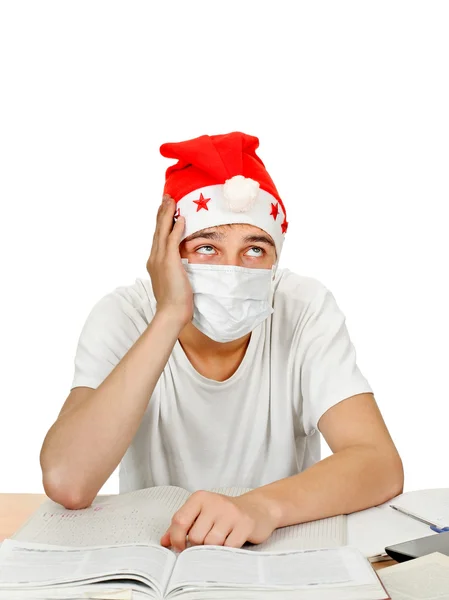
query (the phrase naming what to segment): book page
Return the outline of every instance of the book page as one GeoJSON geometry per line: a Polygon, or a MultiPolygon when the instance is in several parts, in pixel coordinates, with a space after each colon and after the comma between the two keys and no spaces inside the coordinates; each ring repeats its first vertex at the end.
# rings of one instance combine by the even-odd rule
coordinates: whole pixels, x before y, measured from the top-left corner
{"type": "Polygon", "coordinates": [[[52,588],[53,587],[36,588],[32,588],[32,592],[27,591],[25,597],[23,589],[9,590],[0,590],[0,600],[109,600],[149,600],[148,591],[149,587],[134,581],[124,583],[98,583],[87,585],[74,585],[52,588]]]}
{"type": "Polygon", "coordinates": [[[395,600],[415,600],[418,598],[421,600],[445,600],[449,599],[449,557],[440,553],[434,553],[411,560],[383,569],[379,571],[379,576],[391,596],[395,600]]]}
{"type": "MultiPolygon", "coordinates": [[[[177,486],[158,486],[121,494],[97,496],[90,507],[77,510],[69,510],[49,499],[42,504],[21,528],[12,535],[11,539],[57,545],[78,546],[95,546],[137,543],[160,543],[160,539],[170,525],[172,516],[190,497],[191,493],[177,486]]],[[[346,515],[339,516],[277,529],[266,542],[258,545],[247,544],[245,547],[254,551],[268,551],[342,546],[346,544],[346,515]]],[[[237,496],[249,491],[250,488],[224,487],[210,490],[224,495],[237,496]]]]}
{"type": "MultiPolygon", "coordinates": [[[[338,515],[338,516],[322,519],[316,521],[295,525],[285,527],[275,530],[268,540],[260,544],[254,545],[248,543],[244,545],[244,549],[263,552],[269,552],[281,550],[308,549],[337,547],[346,545],[347,541],[347,515],[338,515]]],[[[251,488],[228,487],[211,489],[210,491],[231,496],[238,496],[251,491],[251,488]]]]}
{"type": "Polygon", "coordinates": [[[355,549],[348,547],[331,549],[282,552],[258,554],[244,550],[215,546],[197,546],[181,553],[174,568],[166,595],[184,586],[195,587],[230,587],[240,589],[281,589],[285,588],[298,589],[313,586],[315,591],[321,586],[345,587],[350,586],[366,586],[382,590],[378,580],[366,559],[355,549]]]}
{"type": "Polygon", "coordinates": [[[254,488],[231,487],[219,487],[217,488],[212,488],[208,491],[234,497],[242,495],[250,491],[254,488]]]}
{"type": "Polygon", "coordinates": [[[48,544],[72,546],[96,546],[135,543],[152,543],[159,544],[161,538],[170,524],[172,516],[185,502],[191,494],[185,490],[174,486],[159,486],[121,494],[97,496],[90,507],[77,510],[69,510],[49,499],[44,502],[27,521],[11,538],[20,541],[39,542],[48,544]]]}
{"type": "Polygon", "coordinates": [[[338,547],[346,545],[346,515],[340,515],[333,517],[306,523],[279,528],[263,543],[255,545],[246,544],[243,548],[258,552],[269,552],[283,550],[306,549],[329,548],[338,547]]]}
{"type": "Polygon", "coordinates": [[[133,578],[152,587],[162,595],[169,579],[176,559],[173,553],[160,546],[132,545],[111,546],[84,548],[54,546],[46,544],[28,543],[7,539],[0,548],[0,588],[47,586],[55,584],[69,584],[92,583],[96,581],[108,581],[133,578]]]}

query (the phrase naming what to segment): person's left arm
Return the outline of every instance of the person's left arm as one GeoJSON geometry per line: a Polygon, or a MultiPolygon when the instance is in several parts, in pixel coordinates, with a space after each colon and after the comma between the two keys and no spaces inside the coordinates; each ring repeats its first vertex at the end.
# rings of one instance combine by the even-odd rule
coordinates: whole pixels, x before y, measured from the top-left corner
{"type": "Polygon", "coordinates": [[[348,514],[380,504],[403,492],[404,475],[402,462],[382,417],[372,393],[362,393],[343,400],[326,411],[319,420],[318,427],[333,454],[310,467],[301,473],[275,482],[251,491],[247,495],[271,505],[278,519],[277,527],[314,520],[339,514],[348,514]]]}
{"type": "Polygon", "coordinates": [[[319,418],[318,427],[333,453],[302,472],[255,489],[238,497],[229,497],[206,491],[195,492],[173,517],[171,524],[161,541],[163,545],[182,550],[186,547],[186,535],[191,544],[208,544],[240,547],[247,541],[258,543],[265,541],[276,528],[358,511],[383,503],[402,492],[404,478],[402,462],[388,431],[372,393],[362,393],[348,398],[334,405],[319,418]]]}

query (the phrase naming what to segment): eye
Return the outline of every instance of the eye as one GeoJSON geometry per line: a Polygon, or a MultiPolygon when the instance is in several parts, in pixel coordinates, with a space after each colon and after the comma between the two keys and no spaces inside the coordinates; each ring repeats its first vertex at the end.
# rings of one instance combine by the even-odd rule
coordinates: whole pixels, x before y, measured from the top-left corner
{"type": "MultiPolygon", "coordinates": [[[[205,249],[209,249],[213,250],[213,247],[209,245],[210,246],[203,246],[197,249],[196,252],[198,252],[201,250],[205,249]]],[[[209,252],[205,252],[207,253],[203,253],[205,254],[210,254],[209,252]]],[[[201,253],[202,253],[204,252],[200,252],[201,253]]]]}
{"type": "MultiPolygon", "coordinates": [[[[265,254],[265,250],[263,248],[254,246],[256,247],[253,247],[249,250],[254,250],[259,251],[254,255],[259,257],[264,255],[265,254]]],[[[253,254],[252,256],[254,256],[253,254]]]]}

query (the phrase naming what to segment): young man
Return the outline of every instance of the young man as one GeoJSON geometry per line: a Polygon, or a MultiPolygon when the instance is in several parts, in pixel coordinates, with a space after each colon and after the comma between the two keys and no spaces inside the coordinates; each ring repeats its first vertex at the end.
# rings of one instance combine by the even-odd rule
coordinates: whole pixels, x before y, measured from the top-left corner
{"type": "Polygon", "coordinates": [[[45,439],[41,453],[44,489],[50,498],[72,509],[87,507],[119,463],[120,493],[156,485],[178,485],[195,492],[175,516],[161,543],[183,550],[186,542],[241,547],[245,542],[262,543],[277,527],[354,512],[386,501],[403,490],[403,470],[401,461],[382,418],[369,385],[356,364],[356,355],[341,312],[331,292],[320,281],[277,267],[288,226],[286,208],[257,153],[258,138],[238,132],[161,145],[162,155],[179,160],[167,169],[163,200],[158,212],[152,248],[147,267],[151,280],[137,279],[133,285],[119,287],[101,299],[90,312],[79,339],[71,392],[45,439]],[[219,486],[240,486],[254,489],[236,498],[206,491],[219,486]],[[334,454],[320,461],[320,433],[334,454]]]}

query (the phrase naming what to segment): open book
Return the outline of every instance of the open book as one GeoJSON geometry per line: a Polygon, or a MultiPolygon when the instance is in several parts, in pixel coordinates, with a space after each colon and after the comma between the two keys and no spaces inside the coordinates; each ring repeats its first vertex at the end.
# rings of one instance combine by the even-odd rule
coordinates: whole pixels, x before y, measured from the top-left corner
{"type": "MultiPolygon", "coordinates": [[[[160,539],[170,524],[172,516],[190,496],[190,492],[174,486],[160,486],[117,495],[98,496],[89,508],[78,510],[69,510],[47,499],[10,540],[5,540],[0,549],[0,598],[111,598],[159,598],[179,596],[184,599],[217,598],[259,599],[263,597],[320,600],[374,600],[388,598],[381,582],[364,556],[355,548],[346,547],[346,515],[278,529],[266,542],[256,545],[247,544],[241,549],[213,546],[197,546],[178,553],[160,546],[160,539]]],[[[211,491],[234,496],[249,490],[236,488],[219,488],[211,491]]]]}
{"type": "Polygon", "coordinates": [[[11,600],[15,598],[92,598],[179,598],[183,600],[203,600],[234,598],[238,600],[258,600],[266,597],[301,600],[387,600],[389,597],[372,567],[357,549],[349,547],[270,553],[216,546],[193,546],[178,554],[160,546],[140,544],[79,548],[20,542],[8,539],[0,547],[0,598],[11,600]]]}

